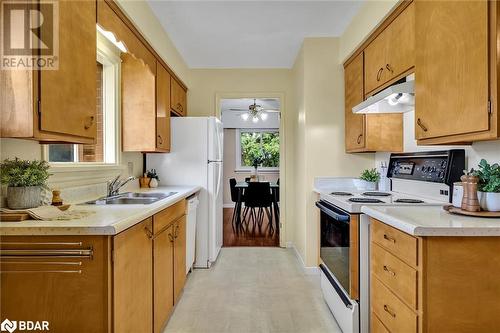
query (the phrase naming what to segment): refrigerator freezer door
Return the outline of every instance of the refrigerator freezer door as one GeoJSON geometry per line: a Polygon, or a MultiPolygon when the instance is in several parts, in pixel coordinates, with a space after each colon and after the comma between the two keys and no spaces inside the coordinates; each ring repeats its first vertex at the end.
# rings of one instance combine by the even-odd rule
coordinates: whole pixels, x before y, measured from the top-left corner
{"type": "Polygon", "coordinates": [[[208,232],[209,238],[209,258],[210,262],[215,262],[222,246],[223,238],[223,205],[222,176],[223,162],[211,162],[208,167],[209,177],[209,184],[208,188],[209,200],[209,228],[208,232]]]}
{"type": "Polygon", "coordinates": [[[210,161],[223,161],[223,126],[219,119],[211,116],[208,120],[208,127],[209,131],[208,138],[208,155],[210,161]]]}

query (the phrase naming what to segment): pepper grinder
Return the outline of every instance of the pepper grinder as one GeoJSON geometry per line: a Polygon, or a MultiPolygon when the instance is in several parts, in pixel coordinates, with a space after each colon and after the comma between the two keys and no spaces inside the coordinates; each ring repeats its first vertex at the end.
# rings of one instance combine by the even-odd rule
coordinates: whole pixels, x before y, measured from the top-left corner
{"type": "Polygon", "coordinates": [[[461,209],[466,211],[477,212],[481,210],[478,199],[477,192],[478,187],[479,177],[467,174],[460,177],[463,183],[464,191],[461,207],[461,209]]]}

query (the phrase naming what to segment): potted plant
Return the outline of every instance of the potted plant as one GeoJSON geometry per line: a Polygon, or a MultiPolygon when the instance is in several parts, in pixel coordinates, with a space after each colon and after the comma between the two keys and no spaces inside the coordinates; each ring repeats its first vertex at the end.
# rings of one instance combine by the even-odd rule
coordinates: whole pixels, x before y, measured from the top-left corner
{"type": "Polygon", "coordinates": [[[255,156],[253,159],[252,164],[254,168],[254,171],[250,178],[254,179],[256,181],[258,181],[258,167],[262,165],[264,161],[264,158],[262,154],[261,155],[255,156]]]}
{"type": "Polygon", "coordinates": [[[478,190],[478,198],[482,209],[488,211],[493,211],[495,212],[500,211],[500,165],[497,163],[490,165],[484,158],[479,162],[478,170],[473,170],[473,174],[479,177],[478,190]]]}
{"type": "Polygon", "coordinates": [[[377,188],[377,183],[380,179],[380,173],[374,168],[372,169],[367,169],[362,172],[358,180],[356,180],[355,184],[359,189],[364,190],[376,190],[377,188]]]}
{"type": "Polygon", "coordinates": [[[154,188],[158,187],[159,181],[159,177],[155,169],[150,169],[152,170],[148,170],[146,174],[147,178],[150,178],[149,185],[149,187],[154,188]]]}
{"type": "Polygon", "coordinates": [[[7,185],[7,206],[12,209],[25,209],[37,207],[41,204],[41,198],[42,188],[47,188],[46,182],[50,175],[48,171],[50,165],[45,161],[40,161],[36,160],[32,161],[18,159],[17,157],[14,159],[6,159],[0,164],[0,168],[1,181],[3,185],[7,185]]]}

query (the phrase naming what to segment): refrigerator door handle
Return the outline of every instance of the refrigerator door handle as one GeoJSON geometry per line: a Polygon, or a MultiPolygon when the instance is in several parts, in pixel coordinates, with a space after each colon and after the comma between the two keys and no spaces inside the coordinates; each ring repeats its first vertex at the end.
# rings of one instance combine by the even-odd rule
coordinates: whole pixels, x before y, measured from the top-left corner
{"type": "Polygon", "coordinates": [[[222,165],[221,163],[218,167],[218,172],[217,185],[215,195],[216,193],[216,198],[219,194],[219,192],[221,187],[222,171],[222,165]]]}

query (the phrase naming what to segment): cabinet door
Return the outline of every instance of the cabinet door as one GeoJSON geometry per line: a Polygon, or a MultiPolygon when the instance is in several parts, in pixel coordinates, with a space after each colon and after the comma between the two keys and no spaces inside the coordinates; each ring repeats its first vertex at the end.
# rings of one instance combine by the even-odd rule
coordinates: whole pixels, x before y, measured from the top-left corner
{"type": "Polygon", "coordinates": [[[484,131],[489,130],[488,92],[488,1],[416,1],[416,62],[415,103],[416,139],[422,139],[484,131]]]}
{"type": "Polygon", "coordinates": [[[175,226],[174,235],[175,239],[174,244],[174,303],[177,303],[179,299],[186,280],[186,216],[184,215],[175,222],[175,226]]]}
{"type": "Polygon", "coordinates": [[[156,109],[155,94],[156,96],[155,76],[147,65],[142,60],[135,57],[132,54],[126,53],[121,56],[122,60],[121,69],[122,91],[122,143],[124,151],[153,151],[156,147],[156,133],[153,129],[156,122],[156,109]]]}
{"type": "MultiPolygon", "coordinates": [[[[154,333],[162,332],[165,324],[173,308],[174,304],[174,238],[174,226],[173,224],[155,235],[153,247],[154,273],[154,333]]],[[[155,216],[155,225],[156,223],[156,214],[155,216]]]]}
{"type": "Polygon", "coordinates": [[[114,258],[113,279],[114,283],[113,287],[114,291],[113,297],[114,303],[114,332],[152,332],[153,328],[153,275],[152,242],[150,235],[152,232],[152,218],[148,218],[142,222],[126,230],[115,236],[113,242],[114,258]]]}
{"type": "Polygon", "coordinates": [[[389,81],[415,66],[415,12],[414,3],[411,3],[404,11],[397,16],[393,22],[388,26],[387,31],[386,47],[388,51],[387,56],[387,62],[385,70],[384,80],[385,82],[389,81]]]}
{"type": "Polygon", "coordinates": [[[181,116],[185,116],[187,112],[186,93],[186,92],[178,82],[173,78],[171,78],[171,107],[174,112],[181,116]]]}
{"type": "Polygon", "coordinates": [[[156,91],[157,104],[156,107],[156,126],[157,136],[156,147],[163,150],[168,151],[170,150],[170,83],[170,75],[167,71],[161,64],[157,62],[156,91]]]}
{"type": "Polygon", "coordinates": [[[361,114],[353,114],[352,107],[362,102],[364,98],[363,87],[363,53],[361,53],[350,63],[344,68],[345,88],[345,145],[346,151],[350,151],[363,148],[365,145],[365,136],[364,131],[365,115],[361,114]]]}
{"type": "MultiPolygon", "coordinates": [[[[59,1],[59,70],[45,70],[39,71],[40,79],[40,130],[46,131],[96,139],[96,91],[97,87],[96,78],[96,1],[59,1]]],[[[42,27],[41,34],[45,33],[42,27]]]]}
{"type": "Polygon", "coordinates": [[[365,48],[364,53],[365,68],[364,77],[364,83],[365,93],[367,94],[383,84],[386,80],[387,52],[388,54],[387,28],[383,31],[365,48]]]}

